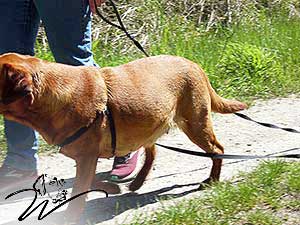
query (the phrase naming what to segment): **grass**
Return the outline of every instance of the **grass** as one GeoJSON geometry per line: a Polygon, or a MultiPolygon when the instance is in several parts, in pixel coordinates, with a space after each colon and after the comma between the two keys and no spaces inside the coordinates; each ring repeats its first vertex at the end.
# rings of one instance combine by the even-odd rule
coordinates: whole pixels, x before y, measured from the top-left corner
{"type": "MultiPolygon", "coordinates": [[[[200,64],[208,74],[211,82],[220,94],[226,97],[232,97],[251,100],[258,98],[265,98],[277,96],[285,96],[291,93],[297,93],[300,89],[300,80],[298,79],[300,68],[300,45],[296,40],[300,40],[300,19],[274,18],[263,18],[255,23],[242,23],[229,28],[223,27],[216,30],[205,32],[202,28],[197,26],[193,22],[185,21],[181,16],[170,18],[161,16],[160,25],[160,30],[153,34],[149,34],[149,40],[150,46],[147,50],[151,55],[166,54],[176,55],[185,57],[200,64]],[[268,57],[278,65],[279,69],[274,73],[268,73],[268,79],[261,80],[258,76],[243,83],[244,87],[248,87],[248,89],[241,93],[241,81],[243,81],[244,75],[242,70],[236,71],[236,76],[240,79],[231,79],[229,74],[220,74],[220,63],[224,57],[227,59],[228,49],[232,43],[242,45],[246,45],[250,46],[261,51],[263,57],[268,57]]],[[[99,39],[94,43],[94,50],[97,62],[102,66],[112,66],[121,64],[137,58],[143,57],[142,53],[130,52],[126,55],[120,54],[121,50],[119,46],[116,47],[109,44],[104,45],[99,39]]],[[[240,61],[240,69],[246,66],[247,62],[240,61]]],[[[253,70],[248,72],[252,74],[253,70]]]]}
{"type": "Polygon", "coordinates": [[[170,224],[174,225],[191,224],[213,224],[268,224],[272,225],[285,223],[290,224],[299,224],[300,220],[299,216],[294,218],[288,216],[291,214],[299,215],[300,211],[300,184],[299,180],[300,168],[300,163],[296,162],[270,161],[261,163],[259,167],[249,174],[240,175],[241,181],[236,184],[228,182],[215,183],[204,196],[185,201],[173,206],[154,212],[149,216],[138,215],[132,225],[144,224],[145,225],[149,224],[165,225],[170,224]]]}
{"type": "MultiPolygon", "coordinates": [[[[281,12],[270,13],[253,8],[249,9],[244,18],[229,26],[219,25],[207,31],[203,25],[195,23],[195,19],[188,19],[179,13],[173,13],[171,17],[165,11],[163,2],[152,0],[137,6],[137,13],[140,17],[144,16],[145,26],[150,26],[146,30],[147,34],[146,51],[151,55],[167,54],[183,56],[201,65],[208,75],[213,86],[221,96],[242,99],[250,102],[254,99],[282,96],[300,92],[300,79],[298,79],[300,71],[300,43],[295,40],[300,40],[300,17],[288,18],[285,11],[281,12]],[[239,46],[239,55],[233,54],[232,45],[239,46]],[[229,63],[237,65],[237,69],[227,70],[229,63]],[[251,52],[250,56],[243,53],[246,48],[251,52]],[[152,19],[147,17],[151,14],[156,14],[152,19]],[[268,63],[259,64],[261,59],[268,63]],[[253,60],[252,66],[248,63],[253,60]]],[[[121,32],[114,28],[102,31],[93,44],[94,59],[102,67],[119,65],[144,56],[121,32]],[[114,36],[118,36],[118,40],[111,40],[114,36]],[[109,33],[113,37],[106,37],[109,33]]],[[[48,48],[37,42],[37,56],[49,60],[54,60],[48,48]]],[[[135,27],[139,25],[141,18],[135,16],[136,24],[132,25],[130,20],[127,24],[135,27]]],[[[96,26],[96,30],[102,29],[96,26]]]]}

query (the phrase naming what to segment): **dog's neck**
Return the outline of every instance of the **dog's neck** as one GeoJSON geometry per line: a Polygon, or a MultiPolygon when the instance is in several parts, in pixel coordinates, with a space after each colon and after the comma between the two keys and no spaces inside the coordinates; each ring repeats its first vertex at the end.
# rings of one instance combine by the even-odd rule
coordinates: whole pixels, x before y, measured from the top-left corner
{"type": "Polygon", "coordinates": [[[89,67],[75,67],[58,64],[49,63],[44,65],[37,74],[34,83],[34,102],[29,108],[20,115],[14,118],[16,120],[32,127],[40,133],[49,144],[59,144],[79,129],[92,123],[96,117],[96,112],[104,110],[107,102],[107,90],[103,79],[97,68],[89,67]]]}

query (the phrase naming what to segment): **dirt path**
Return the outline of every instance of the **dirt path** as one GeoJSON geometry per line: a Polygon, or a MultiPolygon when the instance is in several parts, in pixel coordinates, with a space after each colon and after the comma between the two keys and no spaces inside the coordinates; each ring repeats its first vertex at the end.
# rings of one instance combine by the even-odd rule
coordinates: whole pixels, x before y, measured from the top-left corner
{"type": "MultiPolygon", "coordinates": [[[[206,178],[209,174],[211,163],[209,159],[179,154],[158,147],[158,153],[153,170],[142,188],[136,193],[129,193],[125,184],[121,184],[122,194],[114,195],[110,195],[106,199],[103,194],[91,194],[82,220],[82,224],[123,224],[139,214],[146,215],[155,209],[171,204],[186,198],[203,195],[204,191],[196,191],[199,183],[206,178]],[[172,200],[159,201],[158,198],[172,198],[172,200]]],[[[218,115],[213,116],[214,125],[216,134],[221,143],[225,146],[225,152],[233,154],[254,154],[261,155],[278,152],[292,148],[300,147],[300,141],[299,134],[294,134],[278,130],[271,129],[258,126],[253,123],[245,121],[233,115],[218,115]]],[[[257,103],[244,113],[260,121],[274,123],[281,126],[291,127],[300,130],[300,98],[295,96],[291,96],[288,98],[276,99],[265,101],[257,101],[257,103]]],[[[32,225],[39,224],[51,224],[51,221],[63,213],[65,207],[60,209],[42,221],[37,221],[37,211],[23,222],[12,222],[17,221],[17,217],[30,205],[30,194],[23,196],[15,197],[11,200],[3,201],[2,195],[0,205],[0,224],[28,224],[32,225]]],[[[40,172],[66,179],[69,188],[71,187],[75,172],[75,163],[71,160],[59,154],[40,158],[40,172]]],[[[258,164],[259,160],[240,161],[242,160],[225,160],[221,178],[222,180],[231,178],[241,171],[248,171],[252,169],[258,164]]],[[[193,150],[199,149],[194,145],[178,130],[174,130],[159,140],[160,143],[187,148],[193,150]]],[[[103,160],[98,164],[98,172],[108,171],[111,168],[112,160],[103,160]]],[[[45,200],[45,198],[38,201],[45,200]]]]}

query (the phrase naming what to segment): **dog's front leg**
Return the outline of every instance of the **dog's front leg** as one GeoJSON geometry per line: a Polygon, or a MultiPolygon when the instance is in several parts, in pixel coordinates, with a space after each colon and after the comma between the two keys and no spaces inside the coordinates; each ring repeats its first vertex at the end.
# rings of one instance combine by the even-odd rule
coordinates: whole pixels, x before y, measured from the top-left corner
{"type": "MultiPolygon", "coordinates": [[[[89,190],[90,188],[95,175],[96,166],[97,162],[97,156],[84,155],[76,159],[76,176],[72,192],[72,197],[78,194],[80,194],[89,190]]],[[[87,194],[85,194],[75,199],[70,202],[68,207],[66,213],[67,220],[78,221],[84,209],[85,205],[85,201],[87,194]]]]}

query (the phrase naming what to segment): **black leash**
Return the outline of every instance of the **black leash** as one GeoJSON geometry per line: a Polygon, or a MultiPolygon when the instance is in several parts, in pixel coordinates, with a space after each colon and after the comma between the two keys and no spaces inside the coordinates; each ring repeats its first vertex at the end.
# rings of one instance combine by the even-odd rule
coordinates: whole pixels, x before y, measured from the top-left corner
{"type": "MultiPolygon", "coordinates": [[[[266,155],[262,156],[254,155],[241,155],[225,154],[205,153],[196,151],[188,150],[176,147],[169,146],[157,143],[155,145],[174,151],[181,153],[192,155],[196,156],[205,157],[216,159],[259,159],[278,158],[289,158],[300,159],[300,154],[286,154],[274,156],[275,155],[266,155]]],[[[291,151],[300,150],[300,148],[293,148],[285,151],[291,151]]]]}
{"type": "Polygon", "coordinates": [[[125,27],[122,21],[121,17],[117,8],[115,4],[112,0],[109,0],[113,8],[115,14],[117,18],[119,25],[113,23],[104,17],[99,11],[97,7],[96,0],[94,0],[96,11],[97,15],[104,21],[110,25],[117,28],[118,29],[124,32],[127,37],[135,44],[135,46],[145,54],[145,56],[149,57],[149,56],[140,43],[131,36],[125,27]]]}
{"type": "MultiPolygon", "coordinates": [[[[275,156],[268,155],[264,156],[237,155],[224,154],[220,155],[221,154],[206,153],[196,152],[175,147],[168,146],[156,143],[157,146],[160,146],[174,151],[192,155],[212,158],[227,159],[252,159],[275,158],[300,158],[300,154],[291,154],[275,156]]],[[[128,32],[123,23],[120,15],[118,10],[116,6],[112,0],[109,0],[114,10],[114,12],[120,25],[115,24],[110,21],[103,16],[96,7],[96,14],[107,23],[111,25],[124,32],[129,39],[135,44],[137,48],[141,50],[145,55],[145,56],[149,57],[149,56],[138,41],[133,38],[128,32]]],[[[233,113],[237,116],[241,118],[269,128],[278,129],[289,132],[296,133],[300,133],[300,131],[296,130],[292,128],[283,128],[273,124],[260,122],[255,120],[244,114],[240,113],[233,113]]],[[[111,128],[112,137],[117,135],[112,133],[112,129],[111,128]]],[[[300,148],[294,148],[296,149],[291,149],[294,150],[299,150],[300,148]]],[[[95,4],[95,6],[97,5],[96,4],[95,0],[94,0],[95,4]]],[[[113,128],[114,132],[116,131],[113,128]]]]}
{"type": "Polygon", "coordinates": [[[289,132],[296,133],[300,133],[300,131],[296,130],[292,128],[286,128],[280,127],[276,125],[268,123],[260,122],[255,120],[244,114],[240,113],[233,113],[237,116],[246,120],[253,122],[262,126],[264,126],[270,128],[283,130],[289,132]]]}

